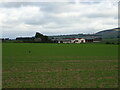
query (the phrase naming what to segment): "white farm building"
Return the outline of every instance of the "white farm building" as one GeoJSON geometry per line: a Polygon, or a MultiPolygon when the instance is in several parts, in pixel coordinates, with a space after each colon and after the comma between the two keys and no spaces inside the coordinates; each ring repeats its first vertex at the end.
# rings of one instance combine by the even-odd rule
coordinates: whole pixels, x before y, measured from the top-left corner
{"type": "Polygon", "coordinates": [[[58,43],[85,43],[87,41],[83,38],[65,38],[64,39],[60,39],[59,38],[58,43]]]}

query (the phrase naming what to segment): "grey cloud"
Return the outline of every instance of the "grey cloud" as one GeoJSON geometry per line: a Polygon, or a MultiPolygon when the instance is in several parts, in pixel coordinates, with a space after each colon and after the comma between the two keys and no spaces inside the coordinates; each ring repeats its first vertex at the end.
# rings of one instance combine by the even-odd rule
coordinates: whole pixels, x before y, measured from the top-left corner
{"type": "MultiPolygon", "coordinates": [[[[116,15],[110,14],[112,15],[107,14],[107,10],[109,9],[106,9],[106,12],[101,11],[96,12],[97,8],[93,6],[94,4],[97,5],[97,4],[99,5],[101,3],[80,3],[80,7],[78,4],[78,8],[74,3],[43,3],[41,2],[37,3],[32,3],[24,2],[20,3],[9,3],[3,4],[0,8],[9,8],[3,13],[7,16],[9,14],[5,14],[9,11],[6,11],[12,8],[16,9],[16,11],[18,10],[20,9],[19,8],[24,7],[23,9],[27,7],[28,6],[32,7],[36,7],[41,8],[35,14],[34,10],[32,11],[33,10],[28,11],[31,12],[30,14],[34,16],[29,18],[28,19],[30,13],[26,14],[24,13],[28,12],[21,9],[20,8],[21,12],[22,13],[19,17],[18,13],[19,18],[18,21],[13,19],[13,21],[9,18],[13,18],[12,17],[8,17],[8,21],[4,22],[5,26],[4,27],[4,35],[3,33],[4,38],[8,34],[8,36],[13,37],[25,35],[30,36],[36,32],[37,31],[47,35],[64,34],[83,33],[91,33],[96,32],[102,28],[98,25],[100,25],[104,28],[108,28],[109,27],[104,27],[103,23],[104,24],[109,26],[112,23],[107,23],[110,22],[115,21],[118,19],[113,20],[109,20],[109,18],[110,18],[114,19],[116,15]],[[91,10],[95,9],[94,12],[88,12],[87,14],[87,8],[91,8],[91,10]],[[62,16],[62,13],[69,13],[68,16],[62,16]],[[106,22],[97,22],[96,24],[96,20],[99,21],[106,20],[106,22]],[[72,13],[80,13],[80,15],[73,14],[73,16],[72,13]],[[24,17],[24,15],[28,15],[28,17],[24,17]],[[11,33],[7,33],[6,33],[6,31],[9,32],[11,33]],[[28,27],[26,26],[24,26],[24,25],[28,25],[28,27]],[[22,15],[23,15],[22,19],[21,16],[22,15]],[[43,16],[40,15],[43,14],[43,16]],[[16,26],[16,27],[14,26],[15,24],[16,26]],[[18,28],[17,26],[18,24],[18,28]],[[23,23],[23,26],[22,25],[23,23]],[[20,25],[22,26],[19,26],[20,25]],[[39,27],[40,26],[42,27],[39,27]],[[13,33],[14,32],[16,33],[13,33]],[[27,33],[29,34],[26,34],[27,33]]],[[[104,10],[107,6],[102,5],[101,10],[104,10]]],[[[116,24],[117,23],[113,22],[114,25],[112,26],[116,26],[116,24]]],[[[111,7],[110,9],[112,9],[111,7]]]]}
{"type": "Polygon", "coordinates": [[[42,4],[38,2],[1,2],[0,5],[0,7],[9,8],[18,8],[22,6],[28,6],[26,5],[36,6],[40,6],[42,4]]]}
{"type": "Polygon", "coordinates": [[[12,29],[10,30],[7,32],[4,32],[3,30],[2,35],[3,38],[8,38],[15,39],[17,37],[30,37],[35,35],[35,31],[27,31],[29,32],[24,31],[20,32],[20,31],[13,32],[9,32],[10,31],[12,31],[12,29]]]}
{"type": "Polygon", "coordinates": [[[116,15],[118,14],[114,15],[109,14],[105,13],[107,14],[103,13],[105,14],[101,13],[93,13],[86,15],[88,18],[107,18],[111,17],[112,18],[116,18],[116,20],[118,16],[116,15]]]}

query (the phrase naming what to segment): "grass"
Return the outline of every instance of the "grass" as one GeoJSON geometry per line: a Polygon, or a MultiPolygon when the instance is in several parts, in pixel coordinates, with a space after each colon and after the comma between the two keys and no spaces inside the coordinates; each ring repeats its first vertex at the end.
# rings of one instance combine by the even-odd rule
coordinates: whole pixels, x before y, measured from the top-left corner
{"type": "Polygon", "coordinates": [[[31,43],[3,43],[3,88],[99,88],[114,88],[118,87],[118,60],[117,62],[118,56],[118,45],[95,44],[51,44],[31,43]]]}

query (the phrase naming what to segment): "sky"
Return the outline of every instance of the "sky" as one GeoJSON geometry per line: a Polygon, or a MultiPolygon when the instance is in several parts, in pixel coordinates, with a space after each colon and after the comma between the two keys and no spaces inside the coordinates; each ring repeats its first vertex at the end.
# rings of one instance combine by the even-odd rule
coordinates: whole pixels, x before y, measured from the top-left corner
{"type": "Polygon", "coordinates": [[[103,30],[110,29],[118,27],[118,1],[116,0],[92,0],[92,2],[89,1],[91,0],[86,0],[85,2],[78,0],[77,0],[70,2],[0,2],[0,32],[1,30],[0,38],[9,38],[13,39],[17,37],[29,37],[34,36],[36,32],[39,32],[45,35],[51,36],[52,35],[57,35],[76,34],[82,34],[80,33],[88,34],[92,34],[103,30]]]}

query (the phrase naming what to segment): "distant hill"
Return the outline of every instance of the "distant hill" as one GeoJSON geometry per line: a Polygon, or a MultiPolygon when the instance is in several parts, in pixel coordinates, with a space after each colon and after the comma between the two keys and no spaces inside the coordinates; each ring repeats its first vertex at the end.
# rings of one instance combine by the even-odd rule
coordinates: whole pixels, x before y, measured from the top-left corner
{"type": "Polygon", "coordinates": [[[48,36],[48,38],[52,39],[56,39],[69,38],[81,38],[90,39],[101,38],[101,35],[89,34],[72,34],[70,35],[60,35],[52,36],[48,36]]]}
{"type": "Polygon", "coordinates": [[[113,28],[115,29],[104,30],[96,33],[96,35],[101,35],[103,39],[104,38],[120,38],[119,32],[120,34],[120,28],[113,28]]]}
{"type": "Polygon", "coordinates": [[[103,30],[94,34],[78,34],[64,35],[59,35],[53,36],[49,36],[47,37],[51,39],[56,38],[82,38],[89,39],[100,38],[107,39],[120,38],[120,35],[117,34],[120,33],[120,28],[115,28],[113,29],[103,30]]]}

